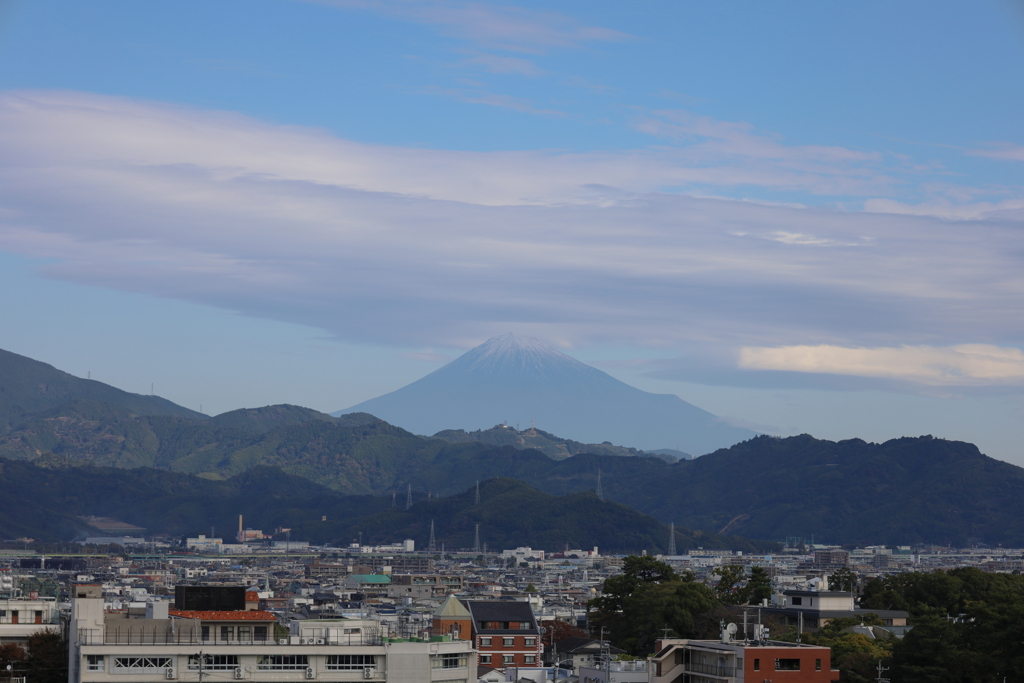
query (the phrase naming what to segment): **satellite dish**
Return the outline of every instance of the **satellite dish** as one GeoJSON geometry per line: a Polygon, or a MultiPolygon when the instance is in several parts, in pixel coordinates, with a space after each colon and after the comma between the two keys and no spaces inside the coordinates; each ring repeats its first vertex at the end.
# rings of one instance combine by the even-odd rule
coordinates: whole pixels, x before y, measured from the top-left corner
{"type": "Polygon", "coordinates": [[[737,631],[737,625],[734,623],[729,623],[726,628],[726,632],[731,635],[734,635],[737,631]]]}

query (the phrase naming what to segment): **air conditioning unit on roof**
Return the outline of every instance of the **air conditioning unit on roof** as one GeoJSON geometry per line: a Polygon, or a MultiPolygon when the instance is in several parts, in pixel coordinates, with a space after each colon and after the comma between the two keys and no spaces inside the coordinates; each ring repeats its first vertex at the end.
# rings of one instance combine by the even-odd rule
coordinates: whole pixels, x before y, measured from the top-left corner
{"type": "Polygon", "coordinates": [[[323,638],[317,638],[316,640],[316,644],[320,645],[325,644],[325,639],[323,638]]]}
{"type": "Polygon", "coordinates": [[[305,644],[315,644],[316,640],[316,639],[312,637],[308,637],[306,638],[305,639],[305,644]]]}

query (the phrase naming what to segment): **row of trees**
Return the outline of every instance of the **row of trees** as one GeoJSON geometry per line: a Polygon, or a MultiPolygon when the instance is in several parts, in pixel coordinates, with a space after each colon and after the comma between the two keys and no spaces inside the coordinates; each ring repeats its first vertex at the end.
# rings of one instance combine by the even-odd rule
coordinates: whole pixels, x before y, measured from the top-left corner
{"type": "Polygon", "coordinates": [[[717,636],[720,620],[729,615],[724,606],[757,603],[771,595],[770,577],[763,568],[755,567],[750,577],[745,576],[743,567],[736,565],[723,566],[715,570],[717,580],[712,587],[698,581],[692,572],[677,573],[667,564],[647,556],[631,556],[624,559],[623,574],[605,580],[602,596],[591,601],[591,622],[599,628],[603,627],[617,646],[634,655],[644,655],[653,652],[654,642],[667,632],[673,637],[704,638],[717,636]]]}
{"type": "Polygon", "coordinates": [[[66,641],[59,632],[53,630],[38,633],[29,637],[27,650],[16,644],[8,644],[0,645],[0,673],[0,677],[6,675],[8,665],[11,665],[11,676],[16,677],[25,677],[33,683],[66,683],[68,677],[67,664],[68,653],[66,641]]]}
{"type": "MultiPolygon", "coordinates": [[[[1000,683],[1004,681],[1024,681],[1024,576],[986,573],[973,568],[927,573],[907,573],[872,579],[863,586],[861,608],[908,611],[913,628],[902,638],[875,638],[853,631],[851,627],[882,625],[873,613],[833,620],[818,631],[802,634],[803,642],[831,647],[833,665],[840,670],[842,683],[865,683],[876,679],[878,661],[890,669],[886,675],[895,683],[1000,683]]],[[[676,573],[671,567],[650,557],[626,557],[621,575],[605,580],[603,595],[590,602],[593,625],[603,628],[615,644],[633,655],[644,656],[654,651],[654,641],[660,637],[717,638],[720,619],[732,617],[727,606],[759,603],[772,593],[767,571],[754,567],[748,577],[739,565],[716,568],[711,585],[697,581],[691,572],[676,573]]],[[[857,586],[857,576],[847,569],[837,571],[830,579],[831,588],[850,591],[857,586]]],[[[773,638],[796,641],[796,629],[773,629],[773,638]]]]}

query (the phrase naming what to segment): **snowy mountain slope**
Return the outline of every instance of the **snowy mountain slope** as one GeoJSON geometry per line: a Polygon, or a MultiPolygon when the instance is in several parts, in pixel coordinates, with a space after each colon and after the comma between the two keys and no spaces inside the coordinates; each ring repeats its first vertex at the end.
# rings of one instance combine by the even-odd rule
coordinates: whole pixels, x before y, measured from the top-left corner
{"type": "Polygon", "coordinates": [[[648,393],[630,386],[593,367],[572,358],[536,339],[509,334],[492,339],[473,349],[438,370],[398,390],[335,413],[365,412],[419,434],[433,434],[444,429],[476,430],[502,423],[527,425],[535,419],[536,426],[563,437],[584,442],[607,442],[644,449],[675,448],[700,455],[750,438],[756,433],[726,424],[712,414],[686,402],[674,395],[648,393]]]}

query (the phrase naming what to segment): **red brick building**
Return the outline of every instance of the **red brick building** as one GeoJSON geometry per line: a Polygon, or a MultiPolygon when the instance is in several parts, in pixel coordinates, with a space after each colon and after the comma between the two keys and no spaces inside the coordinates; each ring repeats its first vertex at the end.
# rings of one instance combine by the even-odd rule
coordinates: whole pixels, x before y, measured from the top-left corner
{"type": "Polygon", "coordinates": [[[657,653],[651,659],[650,683],[699,683],[728,680],[741,680],[751,683],[831,683],[839,680],[839,671],[831,669],[830,648],[826,647],[773,641],[754,642],[665,639],[656,642],[657,653]]]}
{"type": "Polygon", "coordinates": [[[450,635],[457,639],[472,640],[479,653],[479,666],[501,668],[512,666],[525,667],[540,666],[542,649],[541,634],[530,603],[517,601],[460,601],[450,596],[433,614],[432,635],[450,635]]]}

